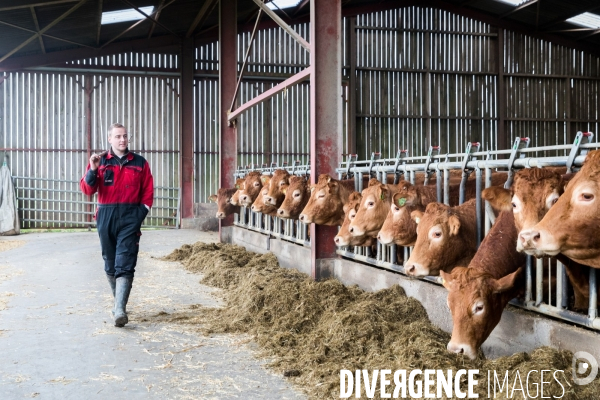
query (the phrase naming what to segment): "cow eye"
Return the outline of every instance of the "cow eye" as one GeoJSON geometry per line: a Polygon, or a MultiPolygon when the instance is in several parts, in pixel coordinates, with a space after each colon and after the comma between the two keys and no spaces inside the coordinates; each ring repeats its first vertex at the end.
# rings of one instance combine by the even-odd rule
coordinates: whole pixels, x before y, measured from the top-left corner
{"type": "Polygon", "coordinates": [[[512,207],[515,208],[518,206],[513,202],[512,203],[512,207]]]}
{"type": "Polygon", "coordinates": [[[581,196],[584,201],[590,201],[594,199],[594,195],[590,193],[582,193],[581,196]]]}
{"type": "Polygon", "coordinates": [[[231,199],[229,197],[226,201],[227,204],[229,204],[231,199]]]}
{"type": "Polygon", "coordinates": [[[295,192],[294,197],[300,197],[300,193],[296,193],[295,192]]]}
{"type": "Polygon", "coordinates": [[[436,238],[440,238],[442,236],[442,232],[436,231],[438,232],[434,232],[433,236],[436,238]]]}
{"type": "Polygon", "coordinates": [[[374,202],[368,202],[368,206],[371,207],[373,207],[374,206],[374,202]]]}
{"type": "Polygon", "coordinates": [[[318,194],[318,198],[323,198],[326,196],[324,194],[320,194],[319,196],[318,194]]]}
{"type": "Polygon", "coordinates": [[[552,200],[551,204],[554,205],[558,200],[558,198],[556,198],[552,200]]]}
{"type": "Polygon", "coordinates": [[[400,211],[400,208],[396,206],[394,206],[394,211],[396,212],[400,211]]]}
{"type": "Polygon", "coordinates": [[[255,182],[254,185],[256,187],[258,187],[260,185],[259,182],[255,182]]]}

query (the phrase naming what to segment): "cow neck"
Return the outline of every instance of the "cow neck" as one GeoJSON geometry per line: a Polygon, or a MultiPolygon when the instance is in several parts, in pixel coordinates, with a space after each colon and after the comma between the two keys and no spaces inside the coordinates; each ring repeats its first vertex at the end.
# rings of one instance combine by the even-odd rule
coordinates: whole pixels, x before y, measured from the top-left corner
{"type": "Polygon", "coordinates": [[[488,273],[496,279],[501,278],[515,271],[520,267],[524,265],[526,258],[525,254],[517,252],[516,245],[518,234],[514,221],[514,217],[512,211],[502,211],[491,229],[484,239],[474,257],[468,267],[483,272],[488,273]]]}
{"type": "Polygon", "coordinates": [[[354,180],[342,180],[337,182],[339,182],[339,184],[340,198],[343,204],[347,204],[349,200],[349,197],[352,192],[354,192],[354,180]]]}

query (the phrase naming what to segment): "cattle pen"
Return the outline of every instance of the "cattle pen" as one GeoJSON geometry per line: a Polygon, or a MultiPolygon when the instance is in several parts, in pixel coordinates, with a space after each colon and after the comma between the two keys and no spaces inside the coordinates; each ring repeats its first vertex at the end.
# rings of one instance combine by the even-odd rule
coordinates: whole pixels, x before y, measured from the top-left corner
{"type": "MultiPolygon", "coordinates": [[[[471,267],[472,259],[524,259],[496,282],[515,276],[511,288],[493,291],[496,299],[516,291],[477,350],[491,359],[546,347],[587,354],[600,361],[599,255],[595,255],[600,209],[594,208],[600,193],[596,172],[586,175],[588,186],[576,186],[578,199],[584,195],[591,212],[565,212],[560,221],[571,231],[561,235],[560,250],[538,251],[540,232],[555,235],[562,226],[540,229],[553,205],[563,201],[592,154],[600,148],[600,7],[597,0],[252,0],[7,0],[0,7],[0,160],[12,176],[0,186],[0,229],[12,218],[19,223],[9,233],[72,232],[79,236],[97,229],[98,194],[87,195],[81,190],[92,156],[110,150],[106,130],[115,122],[122,123],[129,134],[128,148],[147,159],[154,179],[153,204],[141,228],[155,237],[171,234],[181,246],[186,228],[205,232],[221,246],[237,245],[259,254],[273,253],[284,272],[294,268],[316,282],[334,281],[370,292],[401,287],[407,295],[420,302],[433,326],[450,335],[459,328],[449,298],[452,268],[471,267]],[[415,234],[431,203],[451,211],[473,202],[473,236],[452,250],[463,251],[472,240],[475,252],[451,267],[422,276],[413,272],[416,242],[382,239],[383,224],[415,234]],[[514,182],[531,170],[550,172],[560,183],[550,194],[518,199],[514,182]],[[517,238],[509,246],[500,241],[494,254],[476,253],[498,228],[502,212],[513,215],[517,238]],[[371,225],[360,234],[352,219],[367,209],[370,186],[381,188],[374,199],[385,205],[363,218],[371,225]],[[403,208],[406,226],[394,225],[393,210],[405,207],[409,195],[396,200],[401,190],[414,190],[422,204],[403,208]],[[534,217],[517,221],[517,204],[538,206],[534,217]],[[505,206],[487,196],[502,193],[505,206]]],[[[196,247],[222,256],[229,247],[196,247]]],[[[469,305],[472,316],[480,312],[481,295],[469,305]]],[[[0,323],[6,302],[0,289],[0,323]]],[[[469,357],[467,346],[456,351],[458,357],[469,357]]],[[[537,194],[549,189],[536,181],[537,194]]]]}

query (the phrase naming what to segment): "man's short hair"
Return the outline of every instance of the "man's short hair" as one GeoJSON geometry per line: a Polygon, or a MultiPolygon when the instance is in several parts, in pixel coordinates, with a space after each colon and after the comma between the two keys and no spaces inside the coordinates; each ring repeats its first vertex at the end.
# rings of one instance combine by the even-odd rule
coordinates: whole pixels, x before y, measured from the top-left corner
{"type": "Polygon", "coordinates": [[[123,125],[120,123],[114,123],[109,127],[108,131],[108,135],[111,136],[114,128],[121,128],[125,129],[126,134],[127,132],[127,128],[123,125]]]}

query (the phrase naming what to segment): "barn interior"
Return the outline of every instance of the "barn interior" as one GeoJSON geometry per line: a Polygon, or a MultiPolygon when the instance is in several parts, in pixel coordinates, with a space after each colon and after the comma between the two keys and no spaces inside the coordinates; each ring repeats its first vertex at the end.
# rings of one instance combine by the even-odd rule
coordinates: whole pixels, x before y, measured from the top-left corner
{"type": "MultiPolygon", "coordinates": [[[[446,331],[453,328],[447,310],[438,310],[447,295],[438,279],[408,280],[395,259],[404,250],[379,246],[375,257],[365,249],[337,249],[333,240],[339,228],[270,219],[247,210],[218,221],[208,198],[220,188],[231,188],[252,169],[270,173],[281,167],[316,182],[321,174],[340,177],[354,168],[355,176],[375,176],[383,180],[396,173],[398,165],[441,163],[447,153],[456,165],[492,159],[511,169],[524,167],[527,159],[561,158],[557,165],[578,169],[587,150],[595,148],[600,124],[600,4],[594,0],[387,0],[4,0],[0,6],[0,131],[3,159],[12,172],[22,229],[93,229],[95,198],[82,195],[78,185],[90,156],[106,149],[106,128],[116,121],[129,126],[131,149],[149,160],[155,180],[155,204],[145,222],[145,228],[218,230],[220,241],[238,243],[255,252],[275,252],[282,266],[301,270],[316,280],[332,277],[367,290],[380,290],[400,281],[407,292],[423,303],[434,323],[446,331]],[[528,138],[524,148],[518,140],[528,138]]],[[[555,298],[553,307],[532,296],[509,312],[485,346],[486,353],[498,357],[544,344],[576,351],[582,346],[600,360],[598,304],[578,314],[555,298]],[[515,325],[522,326],[523,335],[507,341],[515,325]]],[[[480,224],[480,241],[492,224],[488,218],[480,224]]],[[[556,271],[567,289],[565,272],[556,271]]]]}

